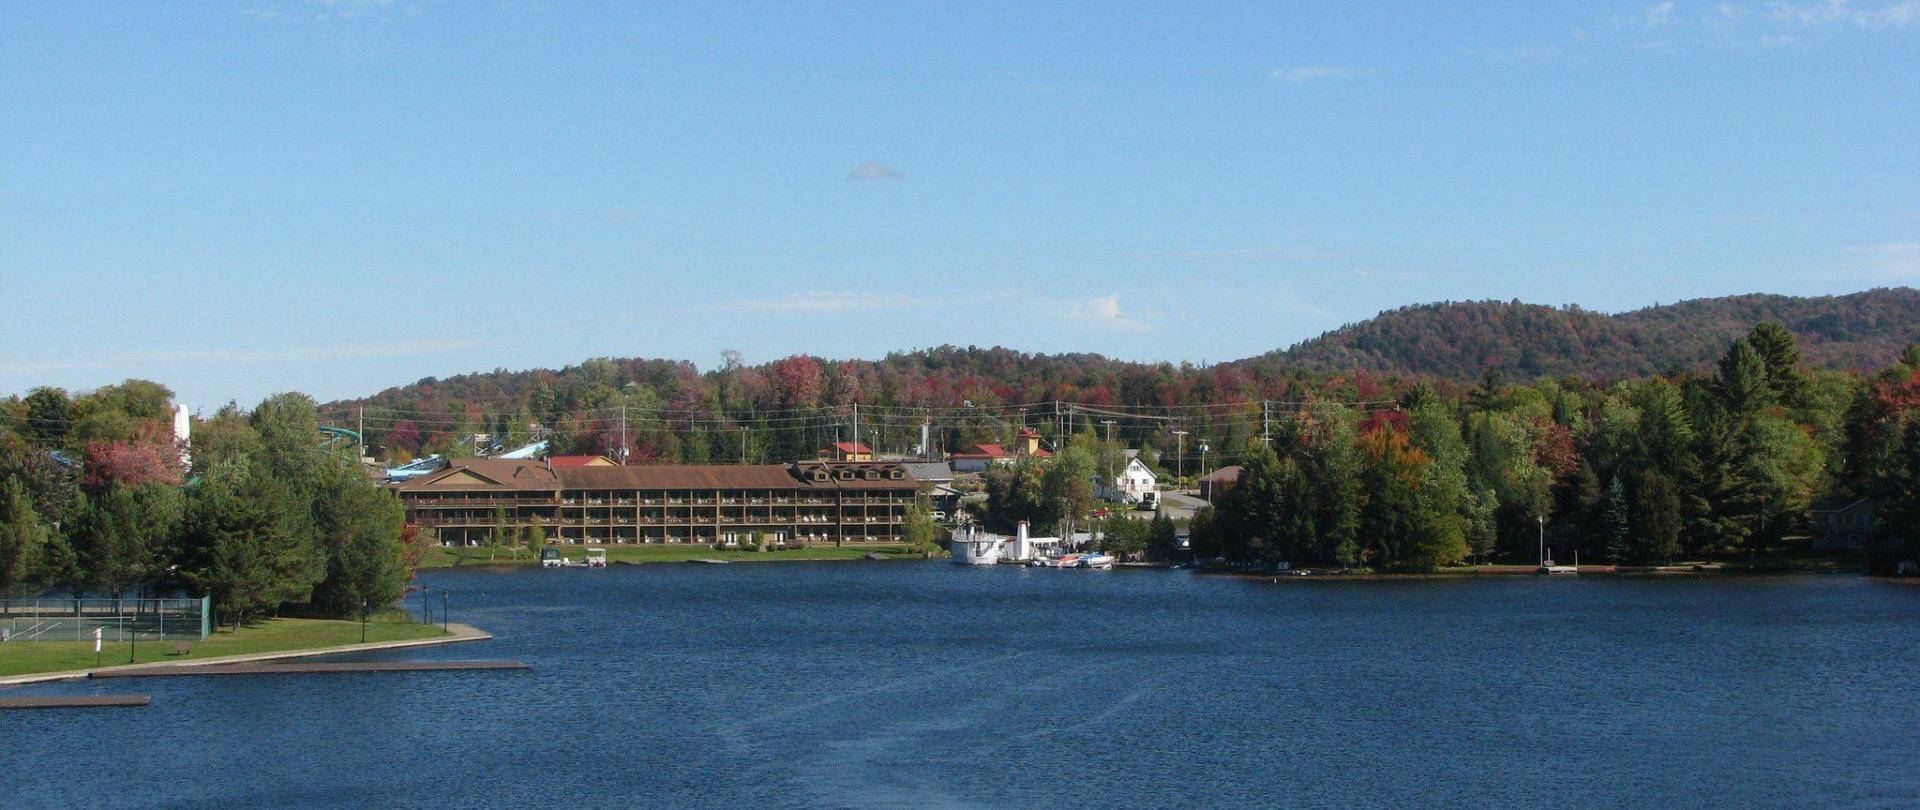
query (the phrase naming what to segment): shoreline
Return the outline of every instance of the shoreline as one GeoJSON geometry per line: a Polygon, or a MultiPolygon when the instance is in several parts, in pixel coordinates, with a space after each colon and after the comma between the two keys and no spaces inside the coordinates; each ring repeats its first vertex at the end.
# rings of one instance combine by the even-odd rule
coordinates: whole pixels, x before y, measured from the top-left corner
{"type": "MultiPolygon", "coordinates": [[[[556,545],[568,561],[581,560],[587,548],[599,548],[607,551],[609,564],[615,566],[647,565],[691,562],[708,559],[720,559],[729,562],[812,562],[922,560],[899,545],[847,546],[811,546],[803,548],[754,551],[733,548],[717,549],[709,545],[619,544],[592,546],[581,544],[556,545]],[[878,554],[883,560],[868,559],[867,554],[878,554]]],[[[538,558],[522,552],[522,556],[492,559],[484,559],[485,548],[436,546],[417,568],[422,571],[469,569],[540,567],[538,558]],[[481,551],[474,555],[460,554],[455,551],[481,551]]]]}
{"type": "Polygon", "coordinates": [[[491,634],[467,624],[450,623],[444,635],[425,638],[351,644],[210,657],[190,660],[127,664],[6,676],[0,677],[0,688],[90,678],[96,671],[109,673],[131,669],[149,669],[157,667],[186,668],[201,666],[248,663],[347,653],[432,646],[493,639],[491,634]]]}
{"type": "Polygon", "coordinates": [[[1537,566],[1488,566],[1467,570],[1445,570],[1430,572],[1332,572],[1300,573],[1223,568],[1194,568],[1195,573],[1211,576],[1251,580],[1292,581],[1371,581],[1481,578],[1486,577],[1562,577],[1573,576],[1626,578],[1832,576],[1846,575],[1867,579],[1899,580],[1904,578],[1868,575],[1863,569],[1827,569],[1678,566],[1608,566],[1586,566],[1570,571],[1541,572],[1537,566]]]}

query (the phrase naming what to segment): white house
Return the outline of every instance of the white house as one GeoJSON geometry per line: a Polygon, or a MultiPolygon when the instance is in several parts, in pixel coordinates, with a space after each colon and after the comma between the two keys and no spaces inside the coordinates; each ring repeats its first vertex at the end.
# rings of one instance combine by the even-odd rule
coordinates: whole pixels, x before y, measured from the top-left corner
{"type": "Polygon", "coordinates": [[[1127,465],[1109,481],[1103,477],[1096,478],[1096,497],[1107,501],[1123,503],[1137,503],[1157,490],[1157,477],[1138,456],[1138,451],[1127,450],[1127,465]]]}

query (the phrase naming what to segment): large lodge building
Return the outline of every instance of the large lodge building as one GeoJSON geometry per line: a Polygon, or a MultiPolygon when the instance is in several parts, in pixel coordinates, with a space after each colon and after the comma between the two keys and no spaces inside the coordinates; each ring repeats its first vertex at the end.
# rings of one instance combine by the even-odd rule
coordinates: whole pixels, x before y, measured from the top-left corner
{"type": "Polygon", "coordinates": [[[637,543],[751,544],[757,538],[773,545],[895,543],[904,541],[906,517],[919,486],[902,464],[814,462],[768,465],[562,466],[538,460],[456,459],[448,468],[397,485],[396,491],[406,505],[409,523],[436,531],[444,545],[482,545],[498,524],[516,529],[539,522],[550,539],[572,543],[618,544],[637,543]]]}

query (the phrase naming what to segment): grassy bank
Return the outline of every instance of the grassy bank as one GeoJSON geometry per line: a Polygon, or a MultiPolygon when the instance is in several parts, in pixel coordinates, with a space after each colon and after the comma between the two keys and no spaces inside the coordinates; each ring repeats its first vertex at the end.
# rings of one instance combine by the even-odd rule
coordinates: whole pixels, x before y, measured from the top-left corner
{"type": "MultiPolygon", "coordinates": [[[[187,656],[174,655],[176,641],[141,641],[137,646],[137,663],[177,662],[218,656],[281,652],[361,643],[361,626],[358,621],[284,618],[263,620],[243,627],[236,633],[231,626],[214,631],[207,639],[193,643],[187,656]]],[[[96,660],[92,640],[80,641],[11,641],[0,645],[0,676],[19,675],[93,668],[96,660]]],[[[441,627],[391,619],[369,622],[366,634],[367,642],[401,641],[442,635],[441,627]]],[[[98,659],[101,665],[128,664],[128,645],[124,642],[106,642],[98,659]]]]}
{"type": "MultiPolygon", "coordinates": [[[[684,562],[697,559],[717,559],[746,562],[862,559],[867,553],[878,553],[891,558],[912,559],[903,546],[822,546],[761,552],[738,549],[717,549],[703,545],[682,544],[664,545],[611,545],[594,547],[606,549],[609,562],[640,564],[684,562]]],[[[517,556],[507,551],[490,554],[486,548],[436,547],[429,549],[420,561],[420,568],[441,568],[478,565],[535,565],[537,559],[523,548],[517,556]]],[[[568,545],[560,547],[569,560],[584,559],[586,546],[568,545]]]]}

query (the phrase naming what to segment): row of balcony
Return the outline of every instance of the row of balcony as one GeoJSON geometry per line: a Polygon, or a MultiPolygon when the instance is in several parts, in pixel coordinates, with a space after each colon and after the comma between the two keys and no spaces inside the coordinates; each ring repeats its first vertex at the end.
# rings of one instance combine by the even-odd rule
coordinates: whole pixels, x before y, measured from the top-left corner
{"type": "Polygon", "coordinates": [[[910,503],[912,499],[893,497],[866,497],[785,499],[781,498],[666,499],[624,498],[600,499],[564,498],[463,497],[437,496],[415,496],[407,498],[408,503],[415,506],[447,508],[463,508],[506,506],[651,506],[655,507],[800,505],[807,506],[859,505],[902,505],[910,503]]]}
{"type": "MultiPolygon", "coordinates": [[[[718,541],[713,536],[685,537],[681,536],[667,537],[654,536],[640,537],[625,535],[576,535],[557,538],[560,542],[571,544],[584,543],[619,545],[641,544],[650,545],[678,545],[682,544],[710,546],[717,542],[728,547],[742,545],[741,540],[730,543],[718,541]]],[[[811,545],[823,545],[839,543],[856,544],[895,544],[903,541],[904,537],[900,535],[876,535],[836,537],[814,535],[792,538],[779,545],[789,548],[811,545]]]]}
{"type": "MultiPolygon", "coordinates": [[[[635,520],[618,520],[598,518],[561,518],[542,522],[547,526],[698,526],[726,525],[771,526],[814,525],[883,525],[904,523],[904,516],[881,516],[855,517],[839,521],[825,520],[768,520],[728,517],[722,517],[715,520],[695,520],[688,518],[642,518],[635,520]]],[[[414,525],[425,527],[464,527],[489,528],[496,524],[490,516],[456,517],[417,517],[411,521],[414,525]]],[[[517,526],[525,524],[515,522],[508,525],[517,526]]]]}

